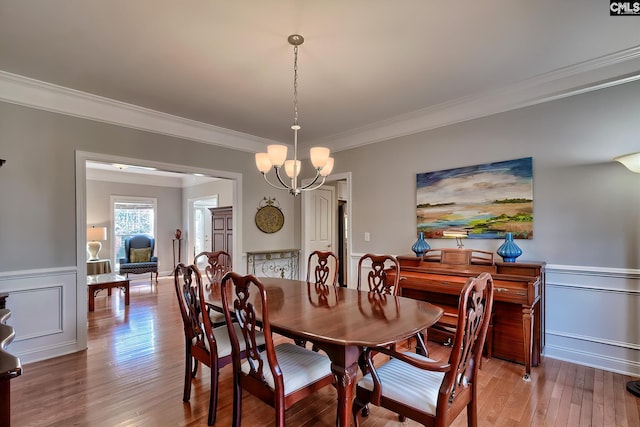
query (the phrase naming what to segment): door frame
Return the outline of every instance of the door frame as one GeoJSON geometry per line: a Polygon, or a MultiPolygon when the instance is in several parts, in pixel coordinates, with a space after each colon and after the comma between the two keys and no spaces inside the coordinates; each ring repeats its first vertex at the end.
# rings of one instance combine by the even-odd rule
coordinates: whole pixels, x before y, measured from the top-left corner
{"type": "MultiPolygon", "coordinates": [[[[235,249],[232,261],[233,265],[241,265],[243,249],[242,244],[242,215],[243,209],[242,202],[243,198],[242,189],[242,173],[202,168],[181,164],[177,164],[98,153],[75,150],[76,235],[76,315],[77,349],[87,348],[87,310],[88,298],[86,280],[86,206],[87,202],[86,191],[86,161],[92,161],[110,163],[130,164],[187,174],[199,173],[209,176],[232,180],[232,204],[237,212],[233,217],[233,225],[235,232],[232,238],[235,249]]],[[[183,213],[185,208],[183,202],[183,213]]]]}
{"type": "MultiPolygon", "coordinates": [[[[352,211],[353,206],[352,189],[352,172],[345,172],[328,175],[325,181],[325,184],[343,180],[346,181],[347,201],[347,220],[349,224],[347,234],[347,255],[345,261],[345,269],[347,276],[347,283],[354,283],[351,265],[352,261],[352,232],[353,228],[352,211]]],[[[306,239],[306,233],[307,213],[306,198],[302,196],[301,201],[301,254],[300,258],[301,268],[298,270],[302,273],[300,277],[305,277],[308,257],[306,239]]],[[[338,206],[337,201],[334,205],[334,223],[337,216],[338,206]]],[[[337,232],[334,226],[334,240],[337,232]]],[[[335,247],[331,249],[335,250],[335,247]]]]}

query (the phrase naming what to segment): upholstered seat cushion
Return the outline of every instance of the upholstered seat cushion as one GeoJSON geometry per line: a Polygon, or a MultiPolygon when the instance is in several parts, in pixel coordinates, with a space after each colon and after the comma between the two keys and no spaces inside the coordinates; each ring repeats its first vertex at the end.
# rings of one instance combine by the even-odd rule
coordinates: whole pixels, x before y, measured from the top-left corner
{"type": "MultiPolygon", "coordinates": [[[[213,334],[215,338],[219,358],[225,357],[231,354],[231,346],[228,329],[226,325],[213,328],[213,334]]],[[[242,331],[240,327],[236,322],[233,326],[238,337],[240,351],[245,351],[245,346],[244,339],[242,339],[242,331]]],[[[265,341],[264,336],[261,331],[256,331],[256,341],[259,346],[264,345],[265,341]]],[[[205,346],[209,352],[208,340],[205,339],[205,346]]]]}
{"type": "Polygon", "coordinates": [[[225,316],[224,314],[214,310],[210,310],[209,312],[209,316],[210,320],[213,325],[217,325],[225,323],[225,316]]]}
{"type": "Polygon", "coordinates": [[[133,273],[135,274],[140,273],[157,272],[158,262],[145,262],[143,263],[128,263],[120,264],[119,271],[122,273],[133,273]]]}
{"type": "MultiPolygon", "coordinates": [[[[445,373],[423,370],[396,359],[391,358],[388,362],[376,369],[382,386],[382,396],[389,399],[402,403],[407,406],[417,408],[428,414],[435,415],[438,393],[445,373]]],[[[359,387],[372,391],[374,384],[370,374],[366,374],[358,383],[359,387]]],[[[433,361],[432,359],[413,353],[407,352],[403,354],[422,360],[433,361]]]]}
{"type": "MultiPolygon", "coordinates": [[[[277,360],[282,372],[284,383],[284,394],[287,395],[330,374],[331,374],[331,361],[326,355],[308,350],[291,343],[284,343],[276,346],[275,348],[277,360]]],[[[265,353],[262,354],[264,365],[263,372],[267,383],[271,389],[275,389],[275,385],[265,353]]],[[[242,372],[247,373],[250,371],[249,362],[245,360],[241,367],[242,372]]]]}

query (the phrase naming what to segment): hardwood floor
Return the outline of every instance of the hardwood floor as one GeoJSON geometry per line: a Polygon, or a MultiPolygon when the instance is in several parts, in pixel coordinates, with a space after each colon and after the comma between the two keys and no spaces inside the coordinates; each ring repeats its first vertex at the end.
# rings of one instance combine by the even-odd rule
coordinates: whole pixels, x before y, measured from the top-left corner
{"type": "MultiPolygon", "coordinates": [[[[23,375],[12,381],[12,426],[206,426],[209,391],[209,368],[201,368],[193,385],[190,403],[182,403],[184,356],[182,325],[171,278],[160,278],[158,285],[151,288],[148,280],[131,281],[131,306],[125,307],[123,295],[116,291],[108,298],[105,291],[96,298],[96,311],[88,315],[88,349],[83,352],[25,365],[23,375]]],[[[523,366],[496,359],[484,361],[480,375],[479,426],[614,426],[640,427],[640,401],[625,390],[625,384],[631,377],[545,358],[541,366],[533,369],[531,382],[522,381],[523,366]]],[[[336,394],[334,389],[326,388],[295,406],[287,413],[287,424],[291,426],[335,426],[336,394]]],[[[243,399],[243,426],[270,426],[274,424],[274,410],[246,392],[243,399]]],[[[217,426],[231,425],[232,397],[231,365],[221,369],[217,426]]],[[[414,422],[399,423],[395,414],[372,406],[370,415],[361,422],[363,427],[400,426],[416,426],[414,422]]],[[[432,358],[445,358],[447,349],[429,342],[432,358]]],[[[452,426],[466,426],[466,417],[463,412],[452,426]]]]}

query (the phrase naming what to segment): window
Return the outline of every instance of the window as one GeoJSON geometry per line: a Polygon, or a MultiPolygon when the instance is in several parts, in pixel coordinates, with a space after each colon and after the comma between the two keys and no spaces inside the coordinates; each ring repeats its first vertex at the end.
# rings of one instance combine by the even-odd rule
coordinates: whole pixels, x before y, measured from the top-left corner
{"type": "Polygon", "coordinates": [[[111,196],[112,214],[112,219],[114,260],[116,265],[116,272],[119,267],[119,259],[125,256],[124,245],[124,241],[127,237],[139,234],[145,234],[155,237],[156,229],[157,199],[153,198],[111,196]]]}

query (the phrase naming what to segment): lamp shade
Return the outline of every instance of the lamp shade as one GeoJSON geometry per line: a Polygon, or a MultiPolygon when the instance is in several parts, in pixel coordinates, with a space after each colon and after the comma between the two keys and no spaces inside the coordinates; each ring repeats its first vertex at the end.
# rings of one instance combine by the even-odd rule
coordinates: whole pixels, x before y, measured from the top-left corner
{"type": "Polygon", "coordinates": [[[268,157],[272,165],[277,167],[281,167],[284,163],[286,159],[287,155],[287,146],[283,145],[267,145],[267,151],[268,157]]]}
{"type": "Polygon", "coordinates": [[[290,178],[294,178],[294,164],[295,166],[295,176],[298,176],[300,174],[301,166],[301,161],[299,160],[293,161],[295,160],[288,160],[284,162],[285,167],[285,171],[286,175],[290,178]]]}
{"type": "Polygon", "coordinates": [[[267,153],[256,153],[255,156],[256,165],[259,171],[263,173],[267,173],[271,169],[272,165],[267,153]]]}
{"type": "Polygon", "coordinates": [[[310,152],[311,161],[315,169],[321,169],[325,166],[330,155],[330,149],[323,147],[311,147],[310,152]]]}
{"type": "Polygon", "coordinates": [[[617,157],[613,160],[620,162],[625,166],[631,171],[636,173],[640,173],[640,152],[635,152],[637,153],[633,153],[617,157]]]}
{"type": "Polygon", "coordinates": [[[87,228],[87,240],[90,241],[102,241],[107,240],[107,228],[105,227],[89,227],[91,228],[87,228]]]}

